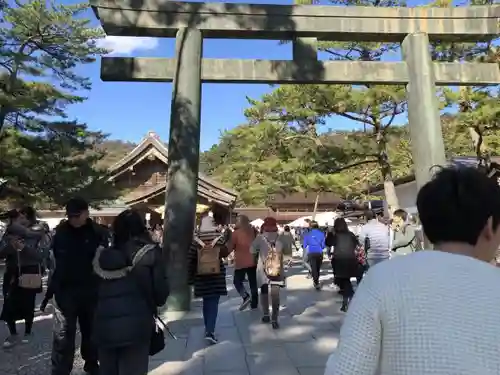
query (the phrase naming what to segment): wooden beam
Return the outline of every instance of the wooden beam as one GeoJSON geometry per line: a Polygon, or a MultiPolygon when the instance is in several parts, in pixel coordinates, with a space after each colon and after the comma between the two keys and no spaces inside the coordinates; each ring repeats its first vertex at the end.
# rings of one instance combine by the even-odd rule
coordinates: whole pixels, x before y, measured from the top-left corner
{"type": "MultiPolygon", "coordinates": [[[[212,83],[261,83],[284,84],[296,83],[311,84],[386,84],[403,85],[408,83],[408,74],[406,62],[317,61],[300,65],[292,61],[246,60],[228,59],[204,59],[202,63],[202,81],[212,83]]],[[[101,64],[101,80],[109,81],[172,82],[175,72],[176,60],[165,58],[138,58],[104,57],[101,64]]],[[[500,84],[500,70],[498,64],[490,63],[434,63],[434,72],[437,85],[445,86],[454,85],[471,85],[476,86],[500,84]]]]}

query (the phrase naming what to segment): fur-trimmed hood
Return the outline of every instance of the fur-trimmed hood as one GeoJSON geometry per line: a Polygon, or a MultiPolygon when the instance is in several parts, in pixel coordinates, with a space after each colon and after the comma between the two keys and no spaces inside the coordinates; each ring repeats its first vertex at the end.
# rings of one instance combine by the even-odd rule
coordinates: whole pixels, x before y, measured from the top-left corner
{"type": "MultiPolygon", "coordinates": [[[[95,273],[102,279],[109,280],[119,279],[124,277],[151,251],[157,246],[153,244],[146,244],[137,251],[132,257],[127,255],[124,251],[114,248],[109,248],[99,247],[93,260],[93,268],[95,273]]],[[[143,260],[147,262],[147,258],[143,260]]]]}

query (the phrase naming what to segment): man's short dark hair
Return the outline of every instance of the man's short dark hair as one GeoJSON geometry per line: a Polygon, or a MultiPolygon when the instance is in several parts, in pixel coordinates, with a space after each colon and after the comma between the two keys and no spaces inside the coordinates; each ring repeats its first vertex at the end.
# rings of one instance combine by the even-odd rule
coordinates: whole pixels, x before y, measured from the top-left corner
{"type": "Polygon", "coordinates": [[[310,223],[310,227],[314,229],[318,229],[319,227],[318,222],[314,221],[311,221],[310,223]]]}
{"type": "Polygon", "coordinates": [[[496,180],[490,179],[487,175],[472,167],[459,166],[443,168],[435,175],[433,179],[423,186],[420,190],[417,197],[417,206],[421,223],[425,234],[431,243],[436,244],[447,242],[460,242],[475,245],[487,221],[491,216],[494,229],[498,227],[500,220],[500,188],[496,180]]]}
{"type": "Polygon", "coordinates": [[[403,209],[398,209],[394,211],[393,215],[402,219],[405,221],[408,219],[408,212],[403,209]]]}
{"type": "Polygon", "coordinates": [[[89,206],[86,200],[85,200],[81,198],[71,198],[66,204],[66,213],[68,217],[74,216],[78,216],[82,213],[89,210],[89,206]]]}
{"type": "Polygon", "coordinates": [[[29,221],[34,223],[36,220],[36,211],[33,207],[29,206],[23,206],[19,211],[19,213],[24,215],[29,221]]]}
{"type": "Polygon", "coordinates": [[[374,211],[372,210],[366,210],[364,214],[365,217],[367,221],[370,220],[372,220],[376,218],[376,215],[374,211]]]}

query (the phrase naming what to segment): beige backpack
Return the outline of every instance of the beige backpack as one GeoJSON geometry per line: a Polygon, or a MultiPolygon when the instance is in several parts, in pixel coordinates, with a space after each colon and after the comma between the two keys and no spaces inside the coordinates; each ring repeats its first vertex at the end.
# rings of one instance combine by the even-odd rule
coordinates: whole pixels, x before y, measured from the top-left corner
{"type": "Polygon", "coordinates": [[[280,278],[282,273],[282,254],[276,250],[275,243],[271,243],[267,238],[263,236],[263,238],[267,244],[269,248],[268,252],[263,262],[263,266],[265,275],[271,280],[275,280],[280,278]]]}
{"type": "Polygon", "coordinates": [[[213,275],[221,273],[220,262],[220,246],[216,245],[222,236],[215,238],[212,242],[207,245],[196,236],[194,238],[195,242],[201,246],[198,250],[197,275],[213,275]]]}

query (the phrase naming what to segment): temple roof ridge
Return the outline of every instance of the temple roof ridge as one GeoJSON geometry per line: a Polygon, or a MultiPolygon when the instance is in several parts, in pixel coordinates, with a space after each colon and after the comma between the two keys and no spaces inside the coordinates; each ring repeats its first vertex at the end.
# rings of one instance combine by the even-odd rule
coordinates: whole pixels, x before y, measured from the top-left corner
{"type": "MultiPolygon", "coordinates": [[[[138,145],[131,151],[121,159],[110,167],[108,171],[111,180],[112,179],[123,172],[121,170],[140,155],[151,147],[157,151],[158,151],[160,159],[166,164],[168,160],[168,146],[164,143],[156,132],[152,131],[148,131],[148,132],[138,145]]],[[[222,191],[225,194],[236,197],[239,193],[219,183],[202,173],[198,173],[198,179],[203,181],[203,185],[210,190],[214,189],[222,191]]]]}

